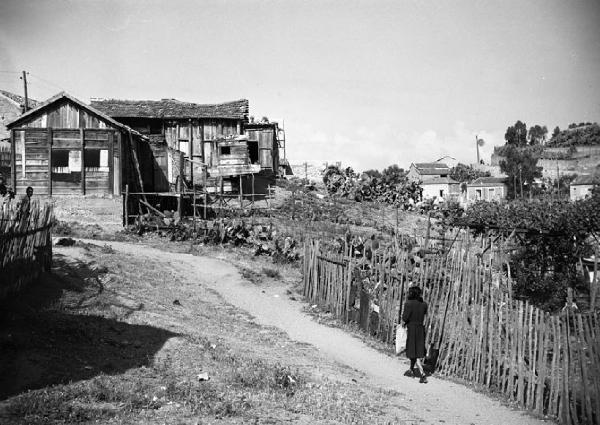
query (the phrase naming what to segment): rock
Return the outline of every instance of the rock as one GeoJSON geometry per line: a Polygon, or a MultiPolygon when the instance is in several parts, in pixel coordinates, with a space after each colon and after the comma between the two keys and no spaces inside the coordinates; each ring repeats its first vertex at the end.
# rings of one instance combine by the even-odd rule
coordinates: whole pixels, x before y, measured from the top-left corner
{"type": "Polygon", "coordinates": [[[76,241],[72,238],[68,237],[66,238],[60,238],[55,244],[55,245],[60,246],[71,246],[75,245],[76,241]]]}
{"type": "Polygon", "coordinates": [[[207,372],[203,372],[197,375],[197,377],[198,381],[202,382],[205,381],[209,381],[210,379],[210,378],[207,372]]]}

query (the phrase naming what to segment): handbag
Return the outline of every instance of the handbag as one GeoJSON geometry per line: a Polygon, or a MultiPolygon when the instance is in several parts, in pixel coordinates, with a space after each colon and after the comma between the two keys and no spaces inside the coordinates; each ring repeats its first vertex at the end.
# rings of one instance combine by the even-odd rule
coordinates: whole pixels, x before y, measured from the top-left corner
{"type": "Polygon", "coordinates": [[[408,330],[400,325],[402,324],[398,324],[396,329],[395,346],[395,350],[396,354],[400,354],[406,350],[407,331],[408,330]]]}

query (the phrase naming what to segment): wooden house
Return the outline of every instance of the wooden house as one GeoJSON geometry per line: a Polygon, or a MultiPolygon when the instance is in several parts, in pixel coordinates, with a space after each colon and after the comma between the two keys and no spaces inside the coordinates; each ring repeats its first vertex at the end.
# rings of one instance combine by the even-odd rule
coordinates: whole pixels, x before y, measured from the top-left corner
{"type": "Polygon", "coordinates": [[[217,104],[200,104],[179,101],[175,99],[163,99],[158,101],[114,100],[97,100],[92,101],[92,106],[122,123],[131,127],[150,138],[152,148],[158,163],[163,167],[167,164],[166,174],[172,190],[174,182],[178,175],[182,175],[188,185],[203,185],[212,190],[219,190],[249,193],[258,189],[252,187],[258,182],[259,191],[267,185],[260,182],[273,183],[279,166],[278,137],[278,127],[276,123],[248,124],[249,101],[245,99],[217,104]],[[184,161],[179,165],[170,156],[176,152],[183,152],[184,161]],[[170,151],[165,158],[156,146],[164,142],[170,151]]]}
{"type": "MultiPolygon", "coordinates": [[[[17,192],[24,192],[27,186],[32,186],[35,194],[50,195],[82,194],[119,195],[127,183],[134,190],[141,190],[140,180],[150,180],[140,173],[139,158],[148,157],[148,139],[136,131],[78,100],[66,93],[61,92],[7,124],[11,135],[12,185],[17,192]]],[[[153,188],[144,186],[145,191],[153,188]]]]}

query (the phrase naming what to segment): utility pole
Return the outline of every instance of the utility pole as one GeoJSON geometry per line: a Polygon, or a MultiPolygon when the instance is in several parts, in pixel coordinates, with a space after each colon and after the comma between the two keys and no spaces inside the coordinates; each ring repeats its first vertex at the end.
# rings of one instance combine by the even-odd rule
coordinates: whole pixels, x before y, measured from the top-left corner
{"type": "Polygon", "coordinates": [[[523,190],[522,173],[522,168],[520,164],[519,169],[519,177],[521,193],[521,198],[523,198],[523,190]]]}
{"type": "Polygon", "coordinates": [[[29,108],[28,101],[27,82],[26,75],[27,75],[26,71],[22,71],[22,75],[21,79],[23,80],[24,88],[24,97],[25,101],[24,108],[24,112],[27,112],[29,108]]]}

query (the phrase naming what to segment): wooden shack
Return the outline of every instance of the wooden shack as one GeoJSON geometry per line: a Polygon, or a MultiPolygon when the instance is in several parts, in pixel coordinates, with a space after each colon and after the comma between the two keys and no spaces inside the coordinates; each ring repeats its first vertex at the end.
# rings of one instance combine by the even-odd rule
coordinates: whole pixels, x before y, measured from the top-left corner
{"type": "Polygon", "coordinates": [[[249,102],[245,99],[217,104],[200,104],[180,101],[175,99],[149,100],[97,100],[92,101],[92,106],[122,123],[129,126],[150,138],[153,154],[166,176],[172,190],[178,177],[183,176],[189,186],[194,185],[206,186],[212,191],[217,184],[224,191],[239,191],[242,183],[244,193],[258,192],[265,193],[268,185],[273,184],[279,165],[278,123],[248,123],[249,102]],[[184,161],[179,163],[178,151],[183,153],[184,161]],[[257,184],[252,189],[255,176],[257,184]],[[165,144],[168,148],[165,152],[165,144]]]}
{"type": "Polygon", "coordinates": [[[90,103],[93,107],[111,117],[115,120],[132,128],[151,139],[155,157],[160,158],[162,168],[172,186],[181,173],[189,183],[198,183],[203,174],[201,163],[209,167],[216,166],[218,162],[218,140],[233,137],[243,134],[243,127],[248,118],[248,101],[244,99],[220,104],[200,104],[180,101],[175,99],[149,100],[137,100],[95,99],[90,103]],[[169,154],[176,151],[182,152],[186,161],[186,169],[180,173],[178,169],[177,158],[169,154]],[[163,142],[168,147],[168,151],[164,151],[163,142]]]}
{"type": "MultiPolygon", "coordinates": [[[[105,195],[120,195],[126,184],[135,190],[141,190],[142,181],[149,182],[153,180],[139,170],[153,170],[150,165],[153,161],[147,138],[136,131],[71,96],[65,92],[61,92],[22,115],[7,125],[11,134],[12,186],[19,193],[24,192],[27,186],[33,187],[34,193],[44,195],[90,194],[105,195]],[[140,167],[140,158],[147,162],[140,167]]],[[[144,184],[143,190],[154,190],[144,184]]]]}

